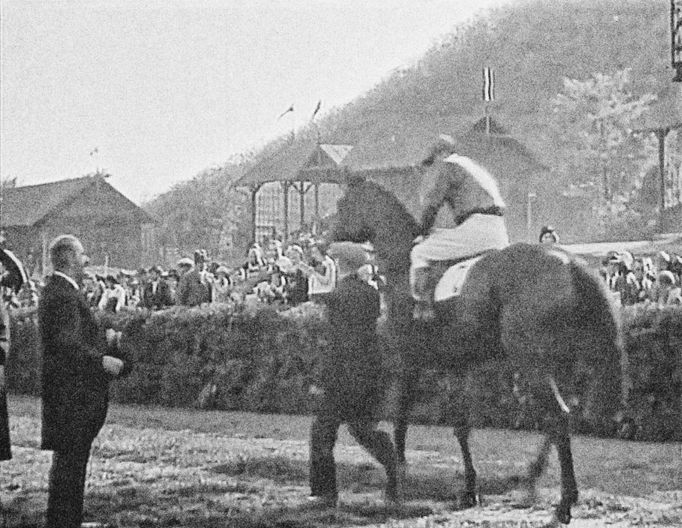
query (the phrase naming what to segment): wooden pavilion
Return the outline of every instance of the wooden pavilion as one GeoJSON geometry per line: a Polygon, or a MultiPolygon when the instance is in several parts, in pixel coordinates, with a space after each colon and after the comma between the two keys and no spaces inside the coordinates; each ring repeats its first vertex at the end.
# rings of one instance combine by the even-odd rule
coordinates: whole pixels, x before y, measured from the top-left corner
{"type": "Polygon", "coordinates": [[[513,137],[500,125],[488,116],[462,127],[462,119],[451,116],[418,125],[412,123],[386,123],[386,130],[374,130],[365,134],[360,131],[358,141],[331,144],[301,141],[285,147],[274,155],[260,162],[244,175],[236,184],[250,189],[252,206],[252,236],[255,241],[258,232],[259,216],[257,194],[266,183],[279,181],[283,194],[283,232],[285,240],[289,234],[289,190],[293,188],[299,196],[299,221],[303,225],[305,216],[305,196],[312,188],[315,193],[315,218],[319,220],[319,185],[327,183],[344,185],[349,176],[358,176],[375,181],[391,190],[416,218],[420,215],[419,191],[422,174],[422,160],[441,132],[455,133],[458,153],[478,160],[498,177],[503,195],[508,203],[507,218],[510,231],[516,240],[527,239],[529,221],[526,208],[527,193],[537,182],[545,179],[548,171],[523,144],[513,137]]]}
{"type": "Polygon", "coordinates": [[[280,183],[283,203],[283,235],[286,240],[289,235],[289,196],[292,189],[298,194],[299,210],[299,224],[304,225],[306,196],[312,188],[314,195],[314,219],[319,221],[319,210],[320,202],[319,195],[320,185],[326,183],[343,184],[348,170],[341,164],[352,149],[351,145],[321,143],[302,140],[296,143],[286,146],[273,155],[259,162],[238,181],[236,185],[249,188],[251,196],[251,208],[252,240],[256,240],[259,224],[259,214],[257,195],[265,184],[275,182],[280,183]]]}

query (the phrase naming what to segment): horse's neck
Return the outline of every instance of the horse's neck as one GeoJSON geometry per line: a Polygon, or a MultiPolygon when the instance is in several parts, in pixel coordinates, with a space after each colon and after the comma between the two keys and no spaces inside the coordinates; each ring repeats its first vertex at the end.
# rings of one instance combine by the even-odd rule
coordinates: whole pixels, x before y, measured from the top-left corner
{"type": "Polygon", "coordinates": [[[416,223],[406,223],[399,225],[389,222],[378,222],[375,229],[375,235],[372,241],[378,258],[384,264],[383,268],[397,274],[408,273],[410,265],[410,255],[413,245],[413,239],[417,231],[416,227],[416,223]]]}
{"type": "Polygon", "coordinates": [[[381,264],[381,269],[385,270],[397,279],[402,275],[407,276],[410,266],[410,255],[412,244],[407,245],[394,243],[386,244],[375,242],[374,245],[378,260],[381,264]]]}

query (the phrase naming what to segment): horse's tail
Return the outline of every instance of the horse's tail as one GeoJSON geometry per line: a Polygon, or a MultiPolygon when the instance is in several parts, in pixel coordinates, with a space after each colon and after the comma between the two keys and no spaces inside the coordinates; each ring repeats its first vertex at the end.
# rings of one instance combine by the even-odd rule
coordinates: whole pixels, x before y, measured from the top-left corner
{"type": "Polygon", "coordinates": [[[585,334],[581,340],[580,360],[591,372],[591,381],[587,404],[588,414],[593,414],[595,418],[610,419],[623,405],[622,388],[622,372],[623,342],[620,318],[603,281],[597,276],[573,260],[569,265],[577,300],[574,310],[574,319],[585,334]]]}

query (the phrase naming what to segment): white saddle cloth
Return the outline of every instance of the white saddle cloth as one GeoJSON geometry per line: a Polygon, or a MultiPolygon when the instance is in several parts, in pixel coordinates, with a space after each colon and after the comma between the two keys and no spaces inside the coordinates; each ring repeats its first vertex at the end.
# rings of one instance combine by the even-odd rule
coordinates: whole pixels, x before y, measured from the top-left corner
{"type": "Polygon", "coordinates": [[[481,255],[476,257],[460,262],[450,267],[443,275],[438,282],[434,292],[434,302],[443,301],[461,294],[462,288],[465,283],[468,273],[471,267],[483,257],[481,255]]]}

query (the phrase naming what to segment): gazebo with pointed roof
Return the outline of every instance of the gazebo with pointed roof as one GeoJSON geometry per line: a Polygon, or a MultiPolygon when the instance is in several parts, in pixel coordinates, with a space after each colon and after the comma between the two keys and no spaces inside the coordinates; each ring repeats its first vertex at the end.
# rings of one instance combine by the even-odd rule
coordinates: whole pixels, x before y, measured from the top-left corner
{"type": "Polygon", "coordinates": [[[343,183],[345,179],[342,164],[352,149],[351,145],[322,143],[303,140],[296,143],[287,145],[273,155],[260,161],[241,178],[237,182],[237,186],[248,187],[251,193],[252,211],[252,237],[255,241],[257,216],[256,195],[265,183],[280,182],[283,194],[284,224],[284,237],[289,238],[289,189],[293,188],[299,193],[300,223],[304,224],[305,212],[305,196],[312,187],[315,194],[315,218],[319,220],[319,186],[324,183],[343,183]]]}

